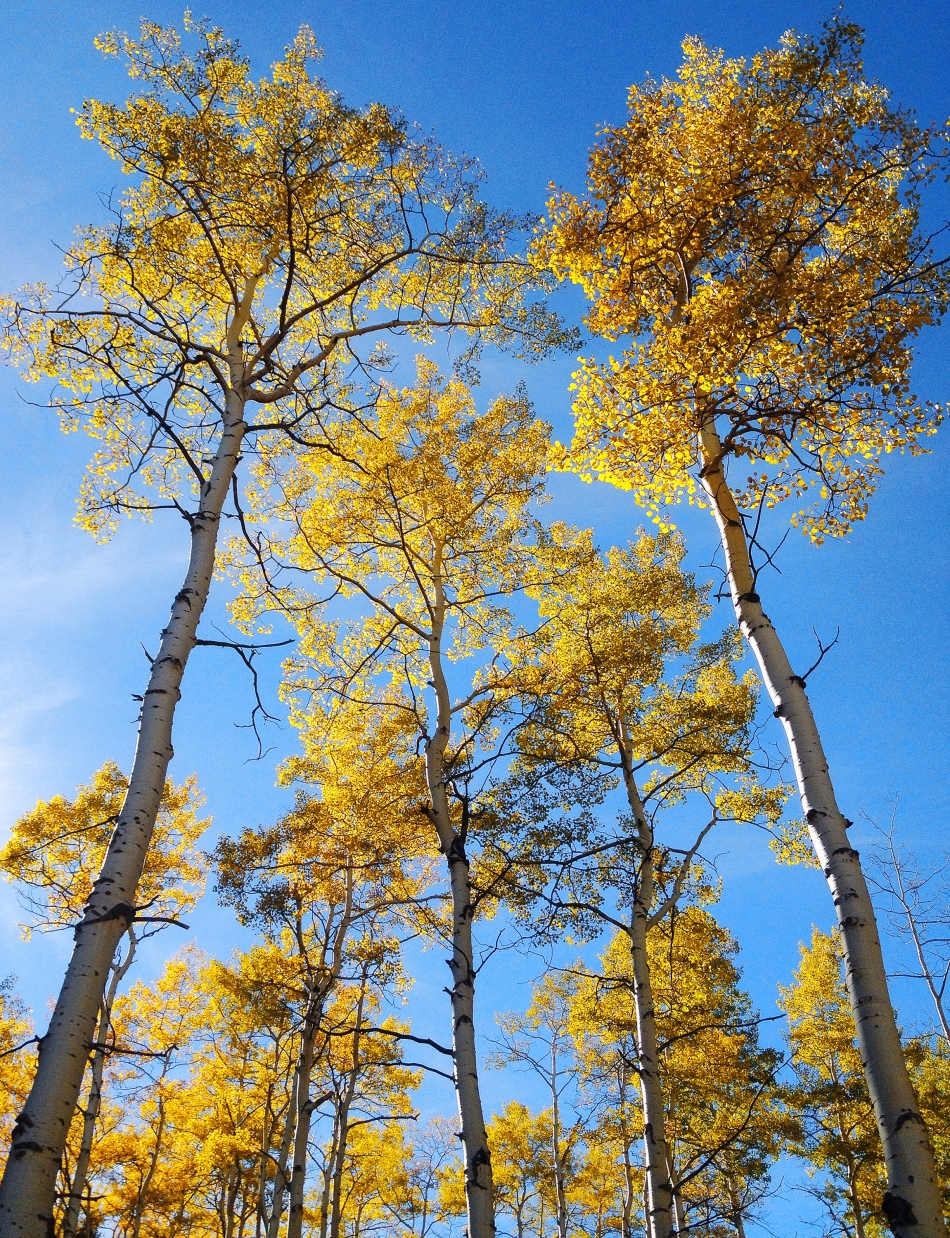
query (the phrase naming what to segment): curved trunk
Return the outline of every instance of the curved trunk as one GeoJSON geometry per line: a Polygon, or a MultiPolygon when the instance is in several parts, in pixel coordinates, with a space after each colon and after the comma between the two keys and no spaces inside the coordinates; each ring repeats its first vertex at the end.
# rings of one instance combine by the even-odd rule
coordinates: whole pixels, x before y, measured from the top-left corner
{"type": "Polygon", "coordinates": [[[850,846],[846,821],[838,807],[815,720],[800,676],[795,674],[775,629],[764,612],[755,585],[744,527],[723,472],[721,443],[710,412],[700,433],[701,479],[719,527],[737,621],[756,657],[775,712],[785,728],[810,837],[833,898],[845,960],[846,977],[864,1071],[885,1156],[889,1186],[881,1205],[892,1231],[901,1238],[947,1238],[932,1148],[906,1067],[889,992],[874,910],[857,851],[850,846]]]}
{"type": "Polygon", "coordinates": [[[647,949],[647,934],[654,893],[653,860],[653,833],[645,818],[643,806],[630,766],[629,752],[624,742],[622,756],[625,788],[639,838],[641,857],[641,868],[628,932],[634,983],[633,990],[637,1029],[637,1066],[641,1092],[644,1127],[643,1133],[647,1207],[646,1226],[648,1238],[669,1238],[673,1233],[673,1190],[669,1172],[670,1157],[666,1136],[665,1108],[660,1074],[652,980],[647,949]]]}
{"type": "MultiPolygon", "coordinates": [[[[154,827],[171,758],[173,721],[187,659],[195,646],[197,626],[208,597],[213,573],[220,518],[238,461],[245,427],[243,398],[231,389],[226,396],[224,424],[208,480],[202,485],[198,511],[191,518],[191,553],[182,588],[176,595],[144,695],[135,758],[127,792],[104,862],[76,930],[73,952],[48,1031],[41,1041],[36,1074],[28,1099],[16,1123],[0,1189],[0,1238],[47,1238],[52,1231],[56,1177],[77,1103],[110,966],[121,937],[136,916],[135,897],[154,827]]],[[[238,344],[233,344],[231,384],[239,382],[244,371],[238,344]]]]}
{"type": "Polygon", "coordinates": [[[130,932],[130,943],[125,959],[112,967],[108,988],[103,999],[95,1037],[96,1046],[92,1064],[90,1087],[86,1107],[83,1113],[83,1128],[79,1153],[69,1193],[69,1201],[64,1215],[63,1226],[63,1238],[74,1238],[78,1231],[81,1200],[87,1184],[96,1124],[101,1103],[102,1086],[105,1058],[105,1042],[111,1022],[111,1013],[118,987],[131,966],[137,944],[134,935],[130,932]]]}
{"type": "Polygon", "coordinates": [[[434,579],[436,604],[429,646],[429,661],[437,702],[436,733],[426,741],[425,752],[427,786],[431,802],[429,814],[449,869],[453,915],[452,955],[448,962],[452,975],[450,994],[453,1023],[454,1072],[465,1162],[465,1184],[468,1219],[468,1238],[495,1238],[495,1215],[491,1159],[480,1094],[474,1024],[475,977],[472,925],[473,917],[472,891],[464,836],[455,830],[450,815],[444,764],[451,728],[451,704],[441,656],[441,643],[445,614],[445,603],[440,580],[440,558],[437,552],[434,579]]]}

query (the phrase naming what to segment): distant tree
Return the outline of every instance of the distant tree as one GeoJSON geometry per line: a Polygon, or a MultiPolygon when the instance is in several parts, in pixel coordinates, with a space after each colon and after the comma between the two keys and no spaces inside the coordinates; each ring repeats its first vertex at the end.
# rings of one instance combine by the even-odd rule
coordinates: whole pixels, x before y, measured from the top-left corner
{"type": "Polygon", "coordinates": [[[871,1104],[863,1074],[842,973],[842,951],[835,936],[814,929],[810,946],[801,946],[801,961],[792,985],[780,988],[780,1006],[788,1017],[792,1068],[796,1082],[784,1092],[796,1132],[790,1148],[809,1163],[811,1173],[822,1177],[811,1192],[822,1202],[837,1232],[854,1234],[855,1238],[880,1238],[888,1229],[877,1205],[886,1178],[871,1104]]]}

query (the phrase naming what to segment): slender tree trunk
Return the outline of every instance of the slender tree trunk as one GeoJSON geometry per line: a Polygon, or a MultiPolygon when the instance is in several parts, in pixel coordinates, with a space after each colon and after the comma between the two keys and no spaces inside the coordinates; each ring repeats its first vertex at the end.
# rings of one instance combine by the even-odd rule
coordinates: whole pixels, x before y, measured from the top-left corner
{"type": "Polygon", "coordinates": [[[223,428],[208,478],[201,488],[199,510],[191,518],[191,553],[182,588],[176,595],[144,695],[136,752],[129,787],[101,869],[76,930],[73,953],[47,1033],[41,1041],[36,1074],[29,1097],[15,1124],[11,1147],[0,1188],[0,1238],[48,1238],[53,1226],[55,1182],[76,1104],[111,962],[121,937],[136,916],[135,897],[158,812],[172,751],[172,727],[180,686],[212,580],[220,518],[236,468],[245,430],[243,397],[236,390],[243,378],[242,351],[236,335],[231,343],[231,388],[226,396],[223,428]]]}
{"type": "Polygon", "coordinates": [[[283,1201],[290,1179],[287,1169],[295,1129],[298,1106],[299,1068],[299,1058],[294,1072],[276,1168],[271,1206],[265,1229],[266,1238],[278,1238],[280,1224],[283,1212],[283,1201]]]}
{"type": "MultiPolygon", "coordinates": [[[[627,1086],[625,1078],[621,1077],[620,1086],[621,1130],[623,1153],[624,1177],[624,1189],[622,1201],[621,1226],[621,1238],[632,1238],[633,1230],[632,1226],[634,1202],[634,1179],[626,1119],[626,1109],[625,1098],[627,1086]]],[[[649,1215],[650,1201],[649,1178],[644,1174],[643,1183],[644,1209],[645,1216],[649,1215]]]]}
{"type": "Polygon", "coordinates": [[[557,1067],[557,1034],[552,1035],[551,1055],[552,1130],[552,1149],[555,1185],[556,1215],[558,1238],[568,1238],[568,1215],[565,1182],[565,1176],[561,1144],[560,1113],[557,1083],[558,1072],[557,1067]]]}
{"type": "Polygon", "coordinates": [[[155,1144],[149,1159],[149,1167],[138,1191],[133,1225],[130,1238],[140,1238],[142,1222],[149,1192],[159,1160],[161,1154],[166,1117],[164,1101],[160,1099],[155,1144]]]}
{"type": "Polygon", "coordinates": [[[330,1210],[329,1238],[339,1238],[342,1221],[342,1196],[343,1178],[349,1131],[349,1115],[358,1083],[360,1067],[359,1054],[361,1035],[361,1028],[365,996],[365,977],[357,1006],[355,1026],[353,1036],[353,1052],[350,1073],[346,1090],[342,1099],[339,1112],[339,1137],[336,1143],[332,1176],[332,1192],[330,1210]]]}
{"type": "Polygon", "coordinates": [[[668,1156],[667,1167],[672,1189],[672,1207],[673,1233],[678,1234],[689,1231],[685,1221],[685,1210],[682,1203],[679,1190],[679,1184],[676,1179],[671,1156],[668,1148],[668,1156]]]}
{"type": "Polygon", "coordinates": [[[334,1120],[329,1153],[323,1169],[323,1186],[321,1194],[320,1238],[328,1238],[330,1218],[330,1206],[332,1183],[332,1174],[335,1163],[337,1145],[340,1135],[340,1114],[338,1106],[334,1113],[334,1120]]]}
{"type": "Polygon", "coordinates": [[[96,1123],[100,1109],[105,1058],[105,1044],[111,1022],[111,1013],[118,987],[131,966],[136,948],[136,939],[130,929],[129,934],[130,942],[124,960],[112,966],[109,984],[103,999],[95,1037],[96,1048],[93,1057],[89,1092],[83,1116],[83,1127],[79,1153],[69,1192],[69,1199],[63,1221],[63,1238],[74,1238],[78,1231],[81,1200],[87,1184],[96,1123]]]}
{"type": "Polygon", "coordinates": [[[445,603],[441,582],[441,550],[437,547],[433,577],[436,601],[429,647],[429,659],[437,705],[435,733],[426,741],[425,752],[427,786],[431,803],[428,814],[434,826],[449,869],[453,916],[452,955],[448,963],[453,977],[450,992],[453,1026],[454,1071],[465,1163],[465,1183],[468,1219],[468,1238],[495,1238],[495,1213],[491,1160],[479,1088],[474,1021],[475,978],[472,923],[474,914],[469,866],[463,833],[457,832],[452,824],[445,775],[445,756],[451,733],[451,704],[442,660],[441,643],[445,618],[445,603]]]}
{"type": "Polygon", "coordinates": [[[648,1238],[670,1238],[673,1232],[673,1191],[669,1171],[669,1151],[666,1136],[665,1108],[660,1074],[652,980],[647,949],[647,935],[654,894],[654,861],[653,832],[646,820],[642,802],[631,769],[631,758],[624,733],[621,749],[625,788],[639,839],[641,862],[628,932],[634,983],[633,990],[637,1029],[637,1055],[644,1124],[643,1143],[648,1195],[646,1226],[648,1238]]]}
{"type": "Polygon", "coordinates": [[[731,1214],[730,1219],[732,1224],[736,1231],[737,1238],[747,1238],[742,1214],[743,1210],[735,1182],[729,1178],[728,1187],[731,1214]]]}
{"type": "Polygon", "coordinates": [[[301,1238],[302,1228],[309,1138],[313,1106],[311,1102],[310,1087],[314,1061],[314,1047],[323,1005],[322,996],[313,1014],[309,1010],[305,1022],[298,1068],[297,1099],[292,1171],[289,1191],[290,1203],[288,1215],[287,1238],[301,1238]]]}
{"type": "Polygon", "coordinates": [[[719,527],[737,620],[756,657],[775,712],[785,728],[809,834],[833,897],[845,959],[846,976],[862,1062],[886,1160],[888,1187],[881,1206],[893,1232],[901,1238],[947,1238],[932,1147],[906,1067],[889,992],[874,910],[857,851],[849,844],[846,821],[838,807],[815,720],[805,690],[804,679],[794,673],[782,643],[762,607],[754,579],[744,527],[723,473],[721,444],[712,412],[706,414],[700,437],[701,479],[719,527]]]}

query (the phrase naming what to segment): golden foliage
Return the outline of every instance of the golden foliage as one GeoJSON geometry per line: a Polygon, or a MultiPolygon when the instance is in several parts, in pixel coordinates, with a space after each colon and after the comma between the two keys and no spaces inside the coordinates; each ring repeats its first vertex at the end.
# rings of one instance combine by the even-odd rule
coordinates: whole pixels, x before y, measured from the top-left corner
{"type": "Polygon", "coordinates": [[[721,432],[724,456],[751,469],[737,501],[749,511],[818,489],[817,502],[794,517],[814,540],[843,533],[865,514],[886,453],[905,449],[917,454],[942,417],[941,409],[924,407],[910,392],[911,341],[922,328],[939,320],[947,305],[949,278],[918,229],[918,190],[932,175],[940,136],[890,105],[885,91],[863,78],[860,29],[835,17],[817,42],[794,33],[750,60],[732,59],[691,37],[683,43],[684,59],[677,77],[631,87],[627,124],[603,130],[590,156],[587,195],[556,194],[534,249],[537,262],[582,285],[592,304],[586,319],[592,331],[610,341],[629,339],[620,357],[584,359],[574,379],[576,428],[573,446],[556,452],[557,465],[625,487],[662,522],[669,505],[684,497],[697,502],[697,437],[704,418],[713,417],[721,432]]]}

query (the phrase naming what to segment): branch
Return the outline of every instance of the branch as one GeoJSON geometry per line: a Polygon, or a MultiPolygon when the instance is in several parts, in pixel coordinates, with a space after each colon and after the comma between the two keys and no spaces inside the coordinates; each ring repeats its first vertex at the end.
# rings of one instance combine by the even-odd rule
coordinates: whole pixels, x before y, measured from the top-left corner
{"type": "Polygon", "coordinates": [[[825,656],[838,642],[840,635],[840,625],[836,632],[835,638],[826,646],[822,644],[822,642],[815,629],[813,629],[819,648],[819,657],[806,673],[800,677],[803,685],[807,681],[808,677],[819,667],[825,656]]]}

